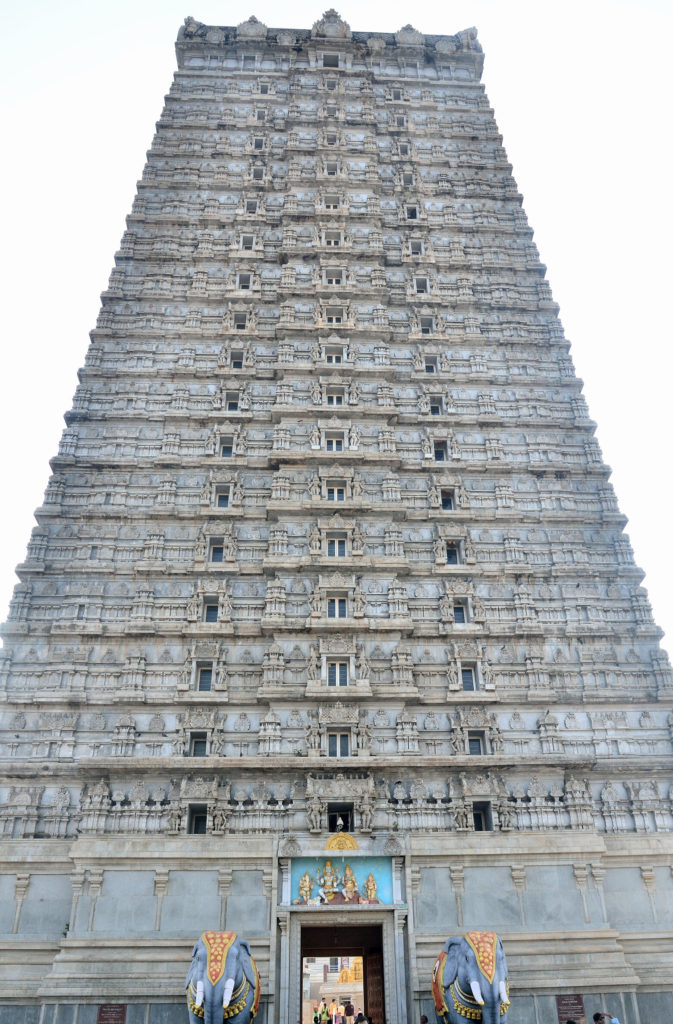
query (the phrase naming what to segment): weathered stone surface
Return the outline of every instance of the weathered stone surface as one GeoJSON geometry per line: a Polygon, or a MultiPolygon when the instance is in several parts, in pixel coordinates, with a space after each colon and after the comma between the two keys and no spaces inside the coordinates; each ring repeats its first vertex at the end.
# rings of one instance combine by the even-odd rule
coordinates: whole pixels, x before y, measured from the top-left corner
{"type": "Polygon", "coordinates": [[[0,1014],[31,1024],[41,1002],[46,1024],[93,1023],[93,1001],[128,1004],[127,1024],[183,1020],[183,984],[192,940],[203,929],[237,928],[251,938],[263,981],[262,1021],[292,1024],[300,1017],[298,997],[276,966],[299,978],[302,923],[381,924],[388,1024],[405,1024],[408,1009],[429,1014],[429,970],[447,933],[489,926],[506,937],[516,1019],[533,1022],[555,1014],[548,987],[587,993],[587,1009],[602,1009],[606,992],[626,1019],[669,1015],[671,975],[673,677],[652,616],[551,294],[480,77],[483,58],[475,29],[440,38],[406,25],[393,35],[355,32],[331,9],[308,30],[273,30],[251,17],[228,29],[186,19],[177,41],[178,66],[133,204],[13,600],[0,662],[0,938],[5,942],[0,1014]],[[288,877],[292,857],[322,857],[336,807],[349,814],[360,855],[392,858],[395,902],[389,907],[293,908],[288,877]]]}

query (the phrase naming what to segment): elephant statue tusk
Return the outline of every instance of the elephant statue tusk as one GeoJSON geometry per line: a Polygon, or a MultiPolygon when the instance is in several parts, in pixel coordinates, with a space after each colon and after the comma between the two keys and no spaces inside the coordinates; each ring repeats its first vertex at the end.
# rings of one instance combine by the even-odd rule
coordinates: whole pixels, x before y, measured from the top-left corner
{"type": "Polygon", "coordinates": [[[197,983],[196,988],[195,1005],[199,1007],[203,1005],[204,997],[204,984],[202,980],[198,980],[197,983]]]}
{"type": "Polygon", "coordinates": [[[476,1002],[480,1005],[484,1006],[484,1000],[483,1000],[478,980],[470,980],[470,987],[474,998],[476,1002]]]}
{"type": "Polygon", "coordinates": [[[223,1007],[227,1007],[229,1004],[234,986],[235,982],[232,978],[226,980],[223,992],[223,1007]]]}
{"type": "Polygon", "coordinates": [[[500,998],[502,1003],[508,1003],[509,999],[505,982],[504,980],[501,980],[499,984],[499,990],[500,998]]]}

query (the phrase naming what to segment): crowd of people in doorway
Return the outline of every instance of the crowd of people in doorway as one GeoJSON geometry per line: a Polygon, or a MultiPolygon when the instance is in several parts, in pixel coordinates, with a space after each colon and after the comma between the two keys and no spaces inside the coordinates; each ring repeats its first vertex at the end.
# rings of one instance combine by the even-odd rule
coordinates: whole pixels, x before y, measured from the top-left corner
{"type": "Polygon", "coordinates": [[[356,1011],[352,1001],[348,1000],[343,1003],[338,1003],[334,998],[328,1006],[324,997],[315,1011],[313,1018],[313,1024],[372,1024],[372,1020],[365,1015],[359,1006],[356,1011]]]}

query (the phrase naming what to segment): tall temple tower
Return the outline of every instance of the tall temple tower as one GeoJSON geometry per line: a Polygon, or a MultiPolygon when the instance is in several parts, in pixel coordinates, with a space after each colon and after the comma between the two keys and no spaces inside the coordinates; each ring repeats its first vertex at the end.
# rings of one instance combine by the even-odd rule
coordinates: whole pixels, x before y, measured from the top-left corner
{"type": "Polygon", "coordinates": [[[556,994],[583,996],[586,1015],[606,1007],[629,1024],[673,1017],[673,681],[573,367],[558,316],[481,79],[483,57],[474,29],[447,36],[355,32],[330,10],[309,30],[269,29],[254,18],[225,29],[187,20],[177,39],[178,64],[114,267],[5,628],[1,678],[0,1018],[18,1024],[173,1024],[185,1021],[184,978],[193,940],[204,929],[234,929],[249,939],[262,976],[262,1024],[296,1024],[302,1017],[302,958],[326,953],[363,956],[364,1002],[374,1024],[406,1024],[432,1012],[430,969],[448,934],[496,929],[507,945],[515,1022],[543,1024],[556,1020],[556,994]]]}

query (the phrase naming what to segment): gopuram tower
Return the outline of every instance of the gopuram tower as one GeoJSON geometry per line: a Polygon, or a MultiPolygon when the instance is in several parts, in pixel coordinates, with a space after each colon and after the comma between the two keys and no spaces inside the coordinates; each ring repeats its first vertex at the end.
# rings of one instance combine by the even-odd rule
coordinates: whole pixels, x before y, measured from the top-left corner
{"type": "Polygon", "coordinates": [[[188,18],[177,39],[178,64],[114,266],[3,633],[0,721],[0,1024],[185,1024],[184,979],[193,941],[203,930],[235,930],[249,940],[262,976],[261,1024],[296,1024],[302,1017],[302,963],[325,952],[363,955],[365,1009],[375,1024],[408,1024],[433,1013],[430,969],[446,937],[470,930],[497,930],[508,952],[513,1021],[549,1024],[557,1019],[556,995],[574,997],[587,1016],[606,1007],[628,1024],[673,1018],[673,680],[629,544],[540,258],[480,77],[484,58],[474,28],[451,36],[354,31],[330,10],[310,30],[270,29],[252,17],[237,27],[208,27],[188,18]]]}

